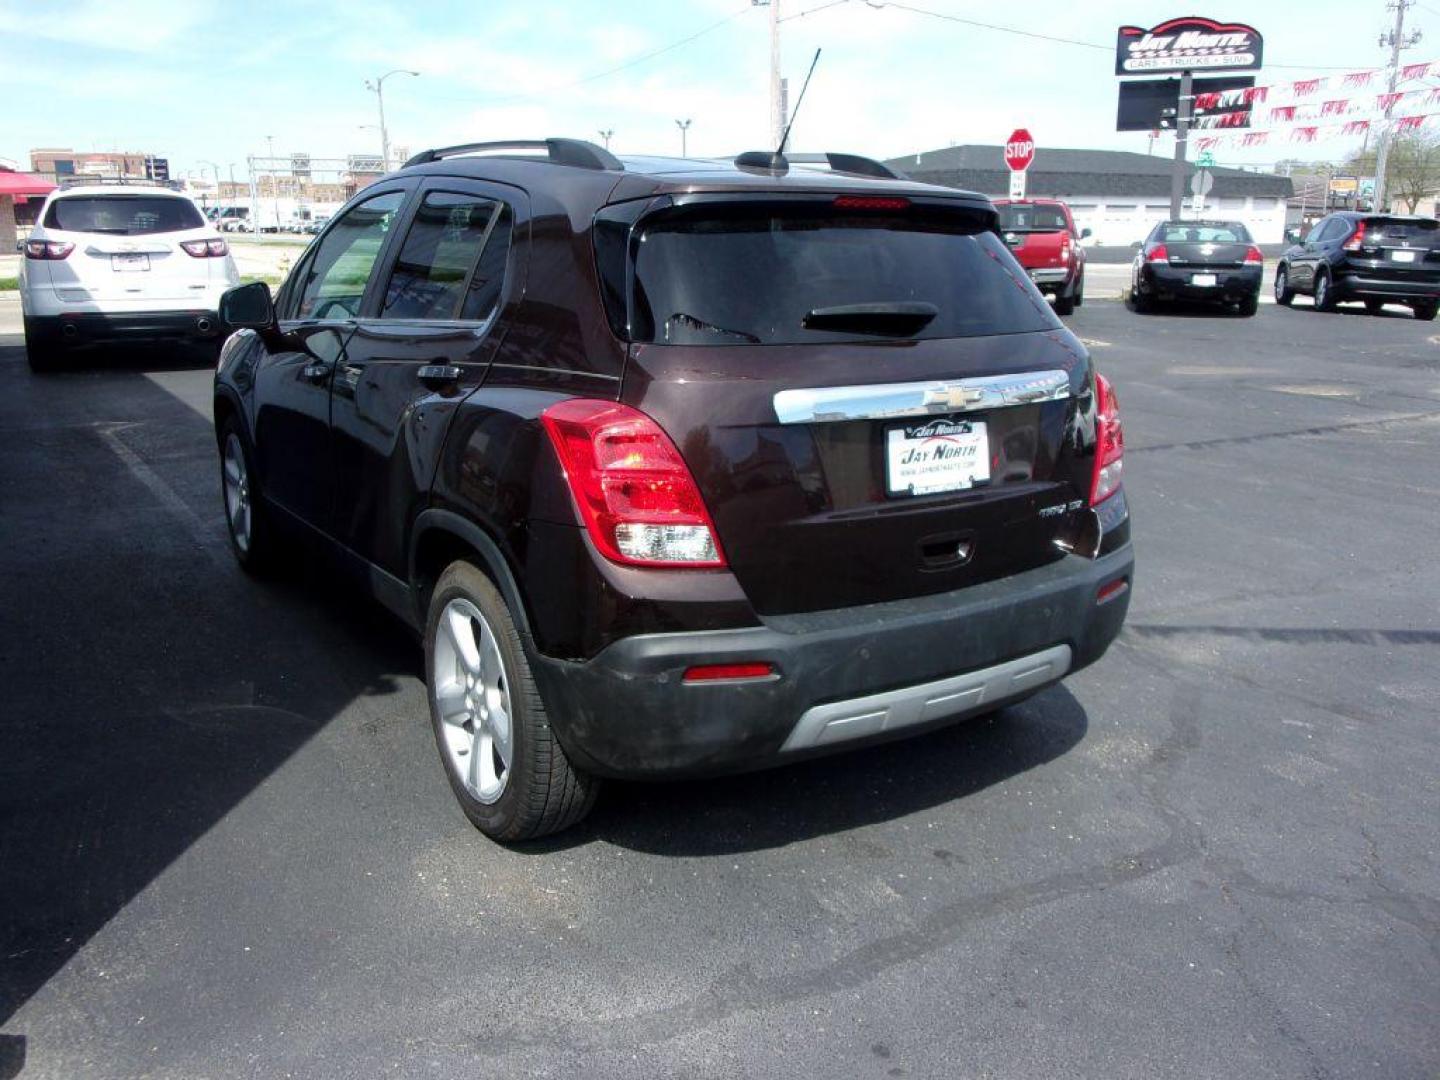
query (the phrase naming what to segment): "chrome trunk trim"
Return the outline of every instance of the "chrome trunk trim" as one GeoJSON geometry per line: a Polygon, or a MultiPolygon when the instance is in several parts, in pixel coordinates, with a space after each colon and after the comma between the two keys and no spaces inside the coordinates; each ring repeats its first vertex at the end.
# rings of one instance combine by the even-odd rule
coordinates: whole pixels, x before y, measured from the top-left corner
{"type": "Polygon", "coordinates": [[[836,387],[822,387],[781,390],[774,395],[773,403],[780,424],[814,423],[897,418],[985,410],[1068,398],[1071,392],[1068,372],[1053,370],[958,379],[836,387]]]}

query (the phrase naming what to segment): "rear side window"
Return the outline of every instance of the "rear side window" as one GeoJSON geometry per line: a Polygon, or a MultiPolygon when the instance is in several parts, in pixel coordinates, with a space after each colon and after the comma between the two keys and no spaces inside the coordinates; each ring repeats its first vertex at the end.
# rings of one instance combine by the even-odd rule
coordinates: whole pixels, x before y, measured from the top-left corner
{"type": "Polygon", "coordinates": [[[827,202],[813,207],[733,204],[690,207],[644,223],[634,264],[631,340],[691,345],[788,344],[905,338],[927,339],[1020,333],[1057,328],[1058,320],[990,226],[991,215],[978,210],[839,211],[827,202]]]}
{"type": "Polygon", "coordinates": [[[391,275],[382,305],[381,317],[395,319],[487,319],[498,304],[509,240],[509,212],[503,203],[477,196],[433,191],[427,194],[411,225],[391,275]]]}
{"type": "Polygon", "coordinates": [[[1069,230],[1069,225],[1062,210],[1058,207],[1039,205],[1011,205],[996,207],[1000,217],[1000,227],[1002,232],[1052,232],[1069,230]]]}
{"type": "Polygon", "coordinates": [[[1161,239],[1166,243],[1250,243],[1252,238],[1242,223],[1229,223],[1218,225],[1205,225],[1196,223],[1192,225],[1178,224],[1164,226],[1161,239]]]}
{"type": "Polygon", "coordinates": [[[203,227],[206,223],[199,210],[187,199],[163,196],[121,195],[76,195],[54,200],[46,214],[45,227],[68,231],[133,236],[190,230],[203,227]]]}

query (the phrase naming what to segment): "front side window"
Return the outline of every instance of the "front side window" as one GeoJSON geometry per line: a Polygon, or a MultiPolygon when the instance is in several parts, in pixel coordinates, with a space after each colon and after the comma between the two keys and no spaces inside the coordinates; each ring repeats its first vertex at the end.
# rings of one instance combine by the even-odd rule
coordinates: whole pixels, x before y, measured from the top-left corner
{"type": "Polygon", "coordinates": [[[199,210],[187,199],[170,196],[140,195],[76,195],[53,200],[45,219],[45,227],[65,231],[132,236],[184,231],[204,227],[205,221],[199,210]]]}
{"type": "Polygon", "coordinates": [[[392,319],[487,319],[497,307],[509,240],[509,211],[502,202],[478,196],[433,191],[427,194],[411,225],[389,281],[382,304],[381,317],[392,319]]]}
{"type": "Polygon", "coordinates": [[[368,199],[346,211],[322,239],[304,270],[296,313],[299,319],[348,319],[358,315],[370,275],[394,218],[405,200],[406,192],[392,192],[368,199]]]}

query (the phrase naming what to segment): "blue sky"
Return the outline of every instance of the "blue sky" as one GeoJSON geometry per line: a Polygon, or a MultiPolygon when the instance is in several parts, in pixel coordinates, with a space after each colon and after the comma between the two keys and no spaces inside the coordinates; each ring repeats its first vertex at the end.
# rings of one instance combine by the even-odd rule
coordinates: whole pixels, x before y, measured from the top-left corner
{"type": "MultiPolygon", "coordinates": [[[[679,153],[676,118],[689,118],[691,155],[719,155],[766,143],[768,13],[745,0],[481,3],[300,0],[240,3],[211,0],[0,0],[0,24],[8,28],[0,53],[0,155],[26,166],[32,146],[146,150],[169,156],[177,174],[208,158],[243,174],[246,153],[264,153],[271,134],[278,154],[304,150],[317,157],[379,151],[374,100],[363,80],[392,68],[415,68],[420,78],[394,77],[385,85],[391,144],[411,148],[478,139],[556,134],[595,138],[598,128],[614,129],[617,151],[679,153]],[[696,40],[602,77],[581,81],[703,31],[696,40]]],[[[865,0],[783,0],[783,66],[795,93],[816,47],[825,50],[791,143],[801,148],[848,149],[883,157],[960,142],[1000,142],[1018,123],[1028,126],[1039,145],[1146,149],[1146,136],[1113,132],[1116,88],[1109,45],[1120,22],[1151,24],[1190,11],[1253,22],[1267,37],[1264,83],[1383,63],[1375,38],[1386,17],[1381,0],[1228,3],[1228,7],[1110,0],[1002,5],[961,0],[906,0],[910,7],[1108,46],[1096,49],[1000,33],[865,0]]],[[[1222,162],[1340,156],[1351,142],[1221,151],[1222,162]]],[[[1408,15],[1428,40],[1406,54],[1406,60],[1440,59],[1440,0],[1408,15]]]]}

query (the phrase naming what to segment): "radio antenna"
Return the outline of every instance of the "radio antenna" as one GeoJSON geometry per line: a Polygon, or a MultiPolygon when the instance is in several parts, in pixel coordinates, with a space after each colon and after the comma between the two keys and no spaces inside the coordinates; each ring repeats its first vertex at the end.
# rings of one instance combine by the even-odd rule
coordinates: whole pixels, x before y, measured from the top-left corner
{"type": "Polygon", "coordinates": [[[805,94],[821,53],[821,49],[817,48],[794,109],[787,121],[780,144],[775,153],[783,154],[787,144],[793,120],[798,113],[803,102],[805,94]]]}

